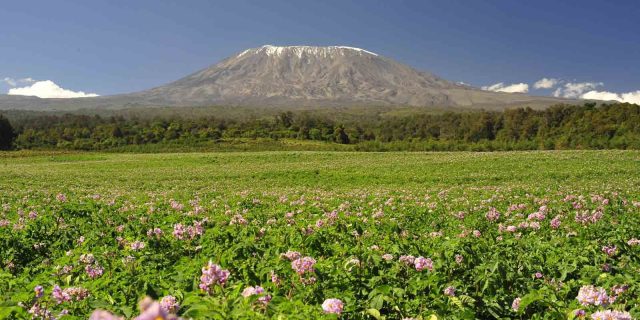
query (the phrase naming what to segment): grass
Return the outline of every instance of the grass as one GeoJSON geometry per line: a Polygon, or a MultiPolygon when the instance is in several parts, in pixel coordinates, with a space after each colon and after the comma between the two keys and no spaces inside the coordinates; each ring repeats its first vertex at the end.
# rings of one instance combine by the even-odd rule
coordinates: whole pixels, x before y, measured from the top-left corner
{"type": "Polygon", "coordinates": [[[57,314],[64,308],[71,313],[63,319],[85,319],[97,308],[132,318],[138,301],[146,295],[156,299],[172,294],[181,305],[181,317],[222,319],[313,318],[337,319],[322,313],[323,300],[336,297],[345,303],[343,319],[434,319],[546,319],[573,318],[576,309],[585,309],[590,316],[605,306],[581,306],[576,297],[580,288],[595,284],[613,294],[615,288],[626,288],[608,308],[640,315],[640,246],[633,244],[640,233],[640,151],[451,152],[426,153],[410,152],[367,153],[319,151],[192,153],[98,153],[25,151],[0,153],[0,319],[30,319],[29,308],[43,307],[57,314]],[[209,260],[231,271],[226,286],[214,286],[205,292],[199,287],[202,268],[209,260]],[[302,277],[281,254],[293,249],[318,261],[314,270],[302,277]],[[57,284],[66,290],[76,286],[91,293],[85,300],[56,303],[52,294],[57,284]],[[267,307],[240,294],[246,287],[260,285],[274,298],[267,307]],[[433,269],[423,270],[398,260],[405,254],[433,259],[433,269]],[[202,232],[186,238],[176,235],[177,226],[192,228],[200,224],[202,232]],[[104,268],[104,273],[93,278],[87,268],[104,268]],[[42,284],[45,295],[35,300],[34,288],[42,284]],[[442,293],[448,287],[456,288],[456,297],[442,293]],[[83,262],[88,253],[95,257],[95,262],[83,262]],[[522,305],[516,311],[512,306],[520,297],[522,305]],[[143,242],[143,249],[134,249],[131,244],[143,242]],[[147,233],[155,228],[162,231],[159,236],[147,233]],[[272,272],[283,281],[272,283],[272,272]],[[496,218],[489,218],[489,212],[500,212],[496,218]],[[392,260],[383,259],[384,253],[393,255],[392,260]],[[603,253],[605,245],[615,253],[603,253]]]}
{"type": "Polygon", "coordinates": [[[188,185],[188,192],[224,187],[257,191],[275,188],[292,188],[333,190],[402,188],[412,190],[457,187],[508,186],[533,186],[537,188],[566,187],[585,189],[592,187],[638,188],[640,181],[640,151],[550,151],[542,152],[447,153],[362,153],[340,152],[286,152],[142,154],[29,152],[0,154],[0,187],[5,190],[32,188],[56,190],[62,187],[77,189],[94,188],[96,192],[128,190],[140,192],[159,191],[178,191],[188,185]]]}

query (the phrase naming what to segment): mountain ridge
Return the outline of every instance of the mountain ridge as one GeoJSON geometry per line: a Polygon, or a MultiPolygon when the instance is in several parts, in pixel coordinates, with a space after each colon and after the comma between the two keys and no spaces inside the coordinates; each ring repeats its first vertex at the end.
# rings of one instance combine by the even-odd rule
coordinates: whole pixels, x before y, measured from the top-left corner
{"type": "Polygon", "coordinates": [[[365,106],[369,105],[390,106],[496,108],[503,108],[523,106],[544,107],[554,104],[572,102],[570,100],[547,97],[536,97],[520,94],[491,92],[449,81],[425,71],[420,71],[394,60],[361,48],[342,46],[283,46],[265,45],[260,47],[247,49],[206,68],[170,83],[138,92],[92,98],[63,99],[13,98],[0,97],[0,110],[12,105],[20,109],[59,108],[73,109],[82,108],[120,108],[142,106],[208,106],[213,105],[278,107],[297,106],[309,107],[330,106],[365,106]]]}

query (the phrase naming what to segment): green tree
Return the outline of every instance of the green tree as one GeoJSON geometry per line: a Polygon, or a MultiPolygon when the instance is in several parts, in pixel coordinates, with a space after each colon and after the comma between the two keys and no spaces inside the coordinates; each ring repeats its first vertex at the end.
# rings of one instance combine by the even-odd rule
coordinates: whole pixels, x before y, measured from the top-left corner
{"type": "Polygon", "coordinates": [[[339,126],[335,128],[334,132],[335,140],[337,143],[344,144],[349,144],[350,142],[349,136],[347,134],[343,125],[339,125],[339,126]]]}
{"type": "Polygon", "coordinates": [[[16,137],[15,131],[8,119],[0,115],[0,150],[8,150],[13,147],[13,143],[16,137]]]}

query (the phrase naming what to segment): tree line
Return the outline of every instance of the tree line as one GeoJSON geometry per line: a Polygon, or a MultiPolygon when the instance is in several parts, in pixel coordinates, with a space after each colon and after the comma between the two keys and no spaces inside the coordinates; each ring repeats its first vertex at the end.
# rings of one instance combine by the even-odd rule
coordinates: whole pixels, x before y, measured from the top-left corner
{"type": "Polygon", "coordinates": [[[296,139],[350,145],[356,150],[522,150],[549,149],[640,149],[640,106],[633,104],[606,104],[598,106],[592,103],[581,105],[560,105],[541,110],[526,108],[511,109],[503,111],[477,111],[424,113],[390,116],[364,117],[358,120],[350,119],[343,120],[303,111],[284,111],[274,116],[259,118],[242,119],[208,116],[194,119],[177,116],[153,119],[134,117],[69,114],[58,115],[46,114],[21,118],[10,124],[5,117],[0,117],[0,148],[37,149],[106,150],[125,146],[166,144],[188,146],[210,145],[241,139],[296,139]]]}

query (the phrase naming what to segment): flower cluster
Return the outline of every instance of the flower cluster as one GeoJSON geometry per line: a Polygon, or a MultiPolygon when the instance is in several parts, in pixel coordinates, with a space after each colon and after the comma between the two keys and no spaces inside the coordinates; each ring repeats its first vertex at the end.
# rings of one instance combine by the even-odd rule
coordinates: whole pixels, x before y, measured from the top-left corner
{"type": "Polygon", "coordinates": [[[131,244],[130,246],[132,250],[136,251],[144,249],[145,245],[145,243],[140,241],[136,241],[132,243],[131,244]]]}
{"type": "Polygon", "coordinates": [[[292,268],[297,274],[302,275],[306,273],[311,273],[315,271],[314,268],[315,263],[316,265],[316,261],[314,258],[310,257],[303,257],[295,260],[291,262],[291,266],[292,268]]]}
{"type": "Polygon", "coordinates": [[[243,297],[247,298],[251,296],[257,295],[259,296],[258,301],[264,305],[268,304],[268,302],[273,298],[269,295],[264,294],[265,292],[264,288],[260,286],[249,286],[243,290],[242,295],[243,297]]]}
{"type": "Polygon", "coordinates": [[[165,312],[170,313],[177,313],[180,308],[180,306],[177,300],[174,296],[169,295],[164,297],[163,297],[160,302],[160,306],[165,312]]]}
{"type": "Polygon", "coordinates": [[[455,296],[456,291],[455,287],[451,286],[448,286],[448,287],[444,289],[444,294],[451,297],[455,296]]]}
{"type": "Polygon", "coordinates": [[[558,229],[560,227],[561,223],[560,216],[556,216],[551,220],[550,225],[552,229],[558,229]]]}
{"type": "MultiPolygon", "coordinates": [[[[164,306],[162,302],[153,301],[151,298],[147,297],[139,303],[140,314],[136,317],[132,319],[137,320],[181,320],[172,311],[168,311],[165,304],[164,306]]],[[[88,319],[91,320],[124,320],[124,317],[120,317],[104,310],[95,310],[88,319]]]]}
{"type": "Polygon", "coordinates": [[[104,269],[103,267],[97,264],[91,264],[85,266],[85,271],[89,278],[94,279],[99,277],[103,275],[104,269]]]}
{"type": "Polygon", "coordinates": [[[147,232],[147,236],[149,237],[151,237],[156,236],[154,237],[159,238],[161,237],[163,233],[162,229],[155,227],[157,228],[149,229],[147,232]]]}
{"type": "Polygon", "coordinates": [[[199,286],[200,289],[209,293],[211,293],[215,285],[219,285],[223,286],[226,282],[230,274],[228,270],[220,268],[222,267],[209,261],[207,265],[202,268],[201,282],[199,286]]]}
{"type": "Polygon", "coordinates": [[[399,261],[409,266],[414,264],[415,258],[414,256],[410,255],[403,255],[399,257],[399,261]]]}
{"type": "Polygon", "coordinates": [[[520,307],[521,299],[519,296],[512,301],[512,305],[511,306],[512,310],[517,311],[518,311],[520,307]]]}
{"type": "Polygon", "coordinates": [[[489,211],[487,212],[485,216],[487,220],[493,222],[497,221],[500,217],[500,214],[495,207],[491,207],[489,211]]]}
{"type": "Polygon", "coordinates": [[[174,225],[173,235],[176,239],[181,240],[188,239],[192,240],[199,236],[203,234],[204,230],[202,224],[204,223],[200,221],[194,221],[193,225],[185,227],[183,224],[179,223],[174,225]]]}
{"type": "Polygon", "coordinates": [[[52,296],[56,301],[58,305],[64,302],[69,302],[73,300],[78,301],[84,300],[85,298],[89,296],[89,292],[87,289],[79,287],[70,287],[63,290],[57,285],[55,285],[52,291],[52,296]]]}
{"type": "Polygon", "coordinates": [[[578,293],[577,300],[584,306],[594,305],[597,306],[605,306],[609,304],[611,300],[607,293],[605,289],[600,287],[595,287],[591,285],[581,287],[578,293]]]}
{"type": "Polygon", "coordinates": [[[290,261],[293,261],[301,257],[301,256],[300,252],[288,250],[286,253],[282,253],[281,252],[280,257],[286,259],[290,261]]]}
{"type": "Polygon", "coordinates": [[[433,261],[429,258],[425,258],[421,256],[414,259],[414,266],[417,271],[423,271],[425,268],[429,271],[433,271],[433,261]]]}
{"type": "Polygon", "coordinates": [[[599,311],[592,314],[591,317],[594,320],[632,320],[633,318],[628,312],[612,310],[605,310],[603,311],[599,311]]]}
{"type": "Polygon", "coordinates": [[[344,305],[342,301],[338,299],[332,298],[328,299],[327,299],[323,302],[322,307],[323,311],[328,314],[335,314],[340,315],[343,311],[344,305]]]}
{"type": "Polygon", "coordinates": [[[603,246],[601,251],[610,257],[614,256],[617,252],[617,247],[615,246],[603,246]]]}
{"type": "Polygon", "coordinates": [[[41,298],[43,296],[44,292],[44,288],[40,285],[39,285],[34,288],[35,297],[37,298],[41,298]]]}

